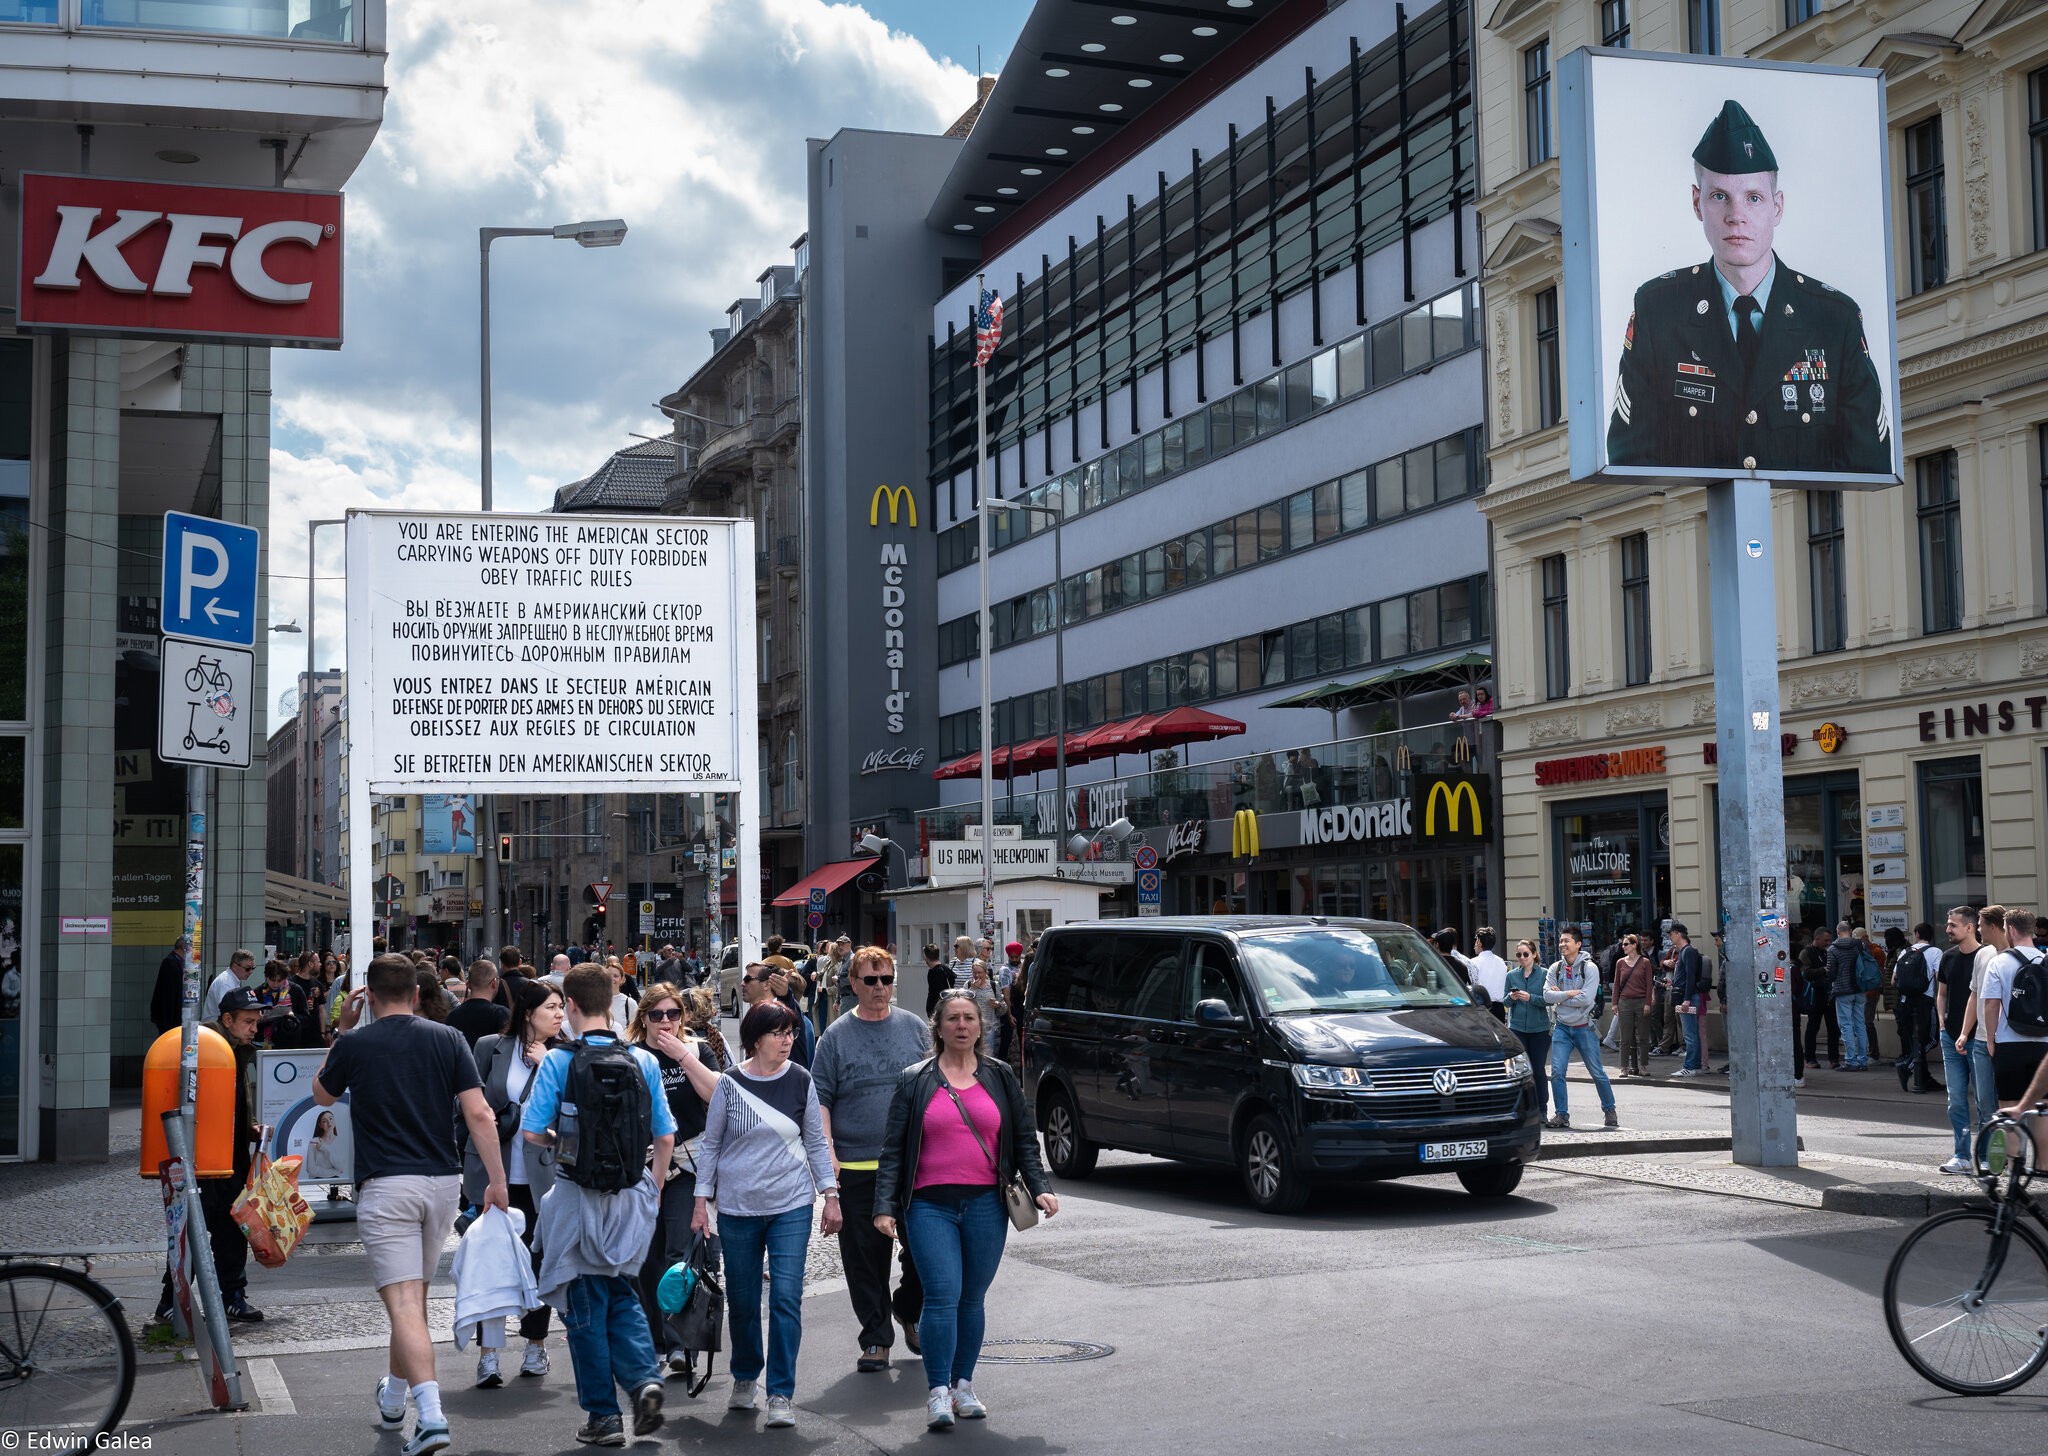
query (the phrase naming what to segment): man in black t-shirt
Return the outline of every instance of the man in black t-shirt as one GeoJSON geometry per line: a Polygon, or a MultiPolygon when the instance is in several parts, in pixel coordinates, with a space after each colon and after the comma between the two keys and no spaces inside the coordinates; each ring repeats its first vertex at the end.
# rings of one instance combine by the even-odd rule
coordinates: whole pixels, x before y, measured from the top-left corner
{"type": "Polygon", "coordinates": [[[449,1015],[446,1024],[461,1032],[472,1051],[481,1037],[502,1032],[510,1021],[510,1011],[497,1000],[500,978],[498,967],[490,958],[480,957],[470,965],[465,977],[467,996],[449,1015]]]}
{"type": "Polygon", "coordinates": [[[1950,945],[1941,957],[1935,986],[1936,1014],[1942,1029],[1941,1039],[1947,1095],[1947,1108],[1953,1136],[1953,1157],[1941,1167],[1946,1173],[1968,1174],[1972,1168],[1972,1145],[1978,1124],[1995,1109],[1973,1107],[1971,1066],[1967,1053],[1957,1050],[1970,1000],[1976,950],[1974,910],[1964,907],[1950,913],[1946,922],[1950,945]]]}
{"type": "Polygon", "coordinates": [[[457,1030],[417,1017],[417,977],[410,958],[386,954],[370,962],[366,988],[376,1019],[338,1038],[314,1082],[314,1101],[323,1107],[350,1096],[358,1225],[375,1283],[390,1322],[389,1372],[376,1388],[379,1419],[388,1431],[402,1426],[408,1393],[415,1402],[416,1424],[407,1452],[435,1452],[450,1444],[426,1316],[426,1288],[459,1209],[461,1162],[449,1108],[457,1103],[489,1181],[483,1204],[509,1210],[507,1186],[495,1120],[485,1100],[472,1054],[457,1030]]]}

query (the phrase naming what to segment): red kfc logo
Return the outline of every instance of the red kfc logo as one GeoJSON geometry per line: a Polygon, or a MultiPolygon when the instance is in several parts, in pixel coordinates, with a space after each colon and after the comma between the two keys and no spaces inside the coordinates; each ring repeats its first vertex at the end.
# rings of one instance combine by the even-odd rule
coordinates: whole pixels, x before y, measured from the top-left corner
{"type": "Polygon", "coordinates": [[[258,188],[218,187],[29,173],[22,175],[19,320],[25,330],[75,330],[125,336],[228,339],[316,347],[339,347],[342,340],[342,201],[341,194],[258,188]]]}

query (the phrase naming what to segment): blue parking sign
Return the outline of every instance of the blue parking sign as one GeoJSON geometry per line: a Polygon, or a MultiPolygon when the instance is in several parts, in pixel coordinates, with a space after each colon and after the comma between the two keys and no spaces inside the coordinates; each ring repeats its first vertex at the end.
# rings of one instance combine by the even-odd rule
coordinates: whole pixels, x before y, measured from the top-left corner
{"type": "Polygon", "coordinates": [[[212,643],[252,646],[254,641],[261,534],[254,528],[171,510],[164,518],[160,631],[165,635],[212,643]]]}

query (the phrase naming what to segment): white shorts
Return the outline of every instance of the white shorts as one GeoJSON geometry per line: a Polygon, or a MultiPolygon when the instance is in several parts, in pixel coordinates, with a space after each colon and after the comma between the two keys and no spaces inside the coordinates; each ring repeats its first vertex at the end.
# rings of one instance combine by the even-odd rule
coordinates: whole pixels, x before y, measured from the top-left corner
{"type": "Polygon", "coordinates": [[[453,1174],[443,1176],[409,1175],[382,1175],[359,1189],[356,1204],[357,1221],[377,1289],[408,1280],[430,1281],[459,1211],[461,1178],[453,1174]]]}

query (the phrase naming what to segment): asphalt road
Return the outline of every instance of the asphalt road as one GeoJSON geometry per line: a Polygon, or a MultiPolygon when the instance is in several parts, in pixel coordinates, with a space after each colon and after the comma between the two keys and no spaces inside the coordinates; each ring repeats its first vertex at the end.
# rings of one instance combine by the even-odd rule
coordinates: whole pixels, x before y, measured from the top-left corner
{"type": "MultiPolygon", "coordinates": [[[[2009,1398],[1970,1401],[1943,1395],[1910,1374],[1887,1341],[1876,1295],[1899,1224],[1538,1169],[1507,1202],[1479,1204],[1447,1177],[1328,1189],[1297,1219],[1255,1214],[1227,1173],[1111,1154],[1094,1178],[1064,1187],[1062,1216],[1014,1238],[991,1297],[990,1338],[1021,1363],[985,1363],[977,1381],[992,1419],[939,1436],[922,1429],[922,1369],[905,1355],[884,1375],[853,1372],[855,1326],[827,1249],[816,1250],[798,1381],[799,1426],[792,1432],[757,1432],[757,1418],[723,1413],[724,1374],[698,1403],[676,1397],[669,1426],[640,1448],[727,1449],[768,1442],[809,1453],[978,1449],[1028,1456],[1057,1453],[1401,1451],[1571,1453],[1592,1451],[2022,1453],[2048,1449],[2048,1382],[2009,1398]]],[[[192,1369],[153,1363],[140,1376],[130,1427],[163,1453],[294,1452],[396,1456],[398,1439],[375,1430],[370,1395],[382,1353],[319,1322],[370,1297],[361,1258],[344,1243],[256,1281],[277,1318],[251,1336],[274,1351],[249,1362],[258,1409],[232,1417],[205,1413],[192,1369]]],[[[559,1333],[552,1377],[486,1392],[468,1387],[473,1360],[443,1347],[441,1371],[458,1452],[568,1451],[579,1414],[559,1333]]],[[[1808,1099],[1808,1145],[1916,1160],[1943,1147],[1939,1098],[1898,1105],[1845,1082],[1838,1097],[1808,1099]]],[[[1725,1119],[1725,1092],[1661,1085],[1622,1093],[1625,1123],[1698,1127],[1725,1119]]],[[[113,1269],[123,1293],[152,1286],[145,1268],[113,1269]]]]}

